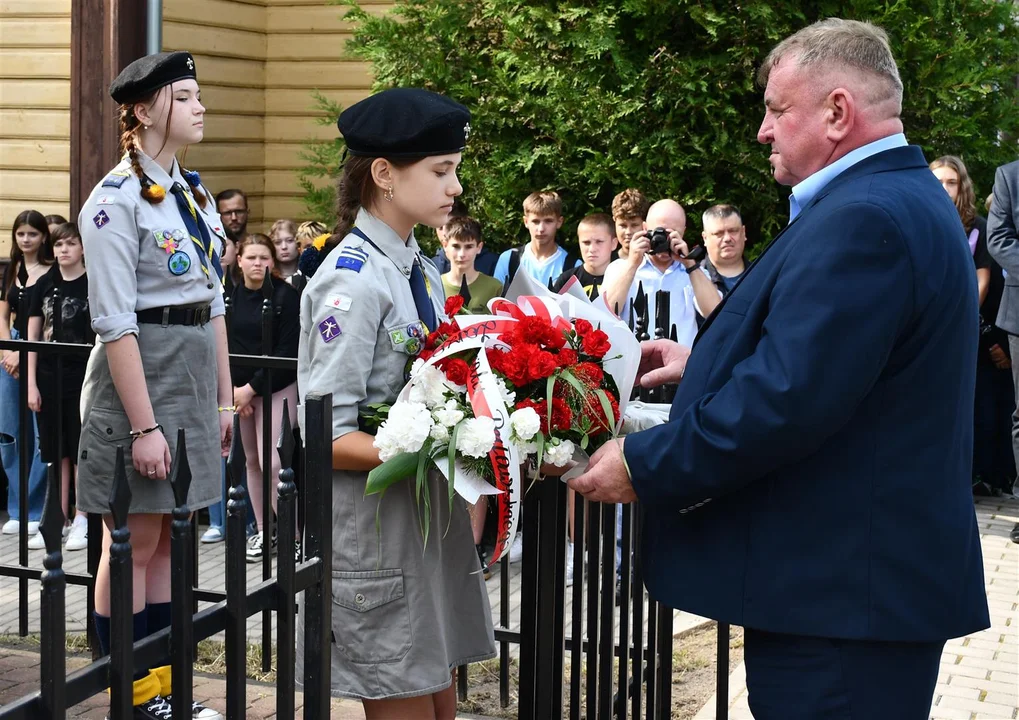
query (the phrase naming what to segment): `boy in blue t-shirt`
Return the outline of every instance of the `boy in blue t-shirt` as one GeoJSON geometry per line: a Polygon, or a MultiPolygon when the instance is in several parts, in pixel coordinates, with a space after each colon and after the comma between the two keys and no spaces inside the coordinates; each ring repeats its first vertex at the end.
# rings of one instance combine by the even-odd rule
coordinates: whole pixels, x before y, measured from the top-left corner
{"type": "Polygon", "coordinates": [[[555,190],[531,193],[523,202],[523,219],[531,238],[526,246],[505,251],[501,254],[495,268],[494,277],[507,287],[519,269],[524,270],[536,281],[546,286],[565,271],[579,264],[580,260],[556,243],[556,232],[563,225],[562,200],[555,190]]]}

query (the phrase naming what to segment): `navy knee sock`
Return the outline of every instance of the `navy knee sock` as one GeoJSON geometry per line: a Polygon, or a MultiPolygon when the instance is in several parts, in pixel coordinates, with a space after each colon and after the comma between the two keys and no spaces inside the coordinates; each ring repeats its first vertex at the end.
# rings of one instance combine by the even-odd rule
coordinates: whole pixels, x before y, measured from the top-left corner
{"type": "MultiPolygon", "coordinates": [[[[101,651],[104,656],[109,654],[110,649],[111,625],[111,619],[96,612],[94,616],[96,631],[101,651]]],[[[137,642],[148,635],[148,613],[145,609],[133,615],[132,626],[133,641],[137,642]]],[[[138,680],[148,676],[150,668],[137,668],[132,679],[138,680]]]]}
{"type": "Polygon", "coordinates": [[[148,615],[148,620],[147,635],[151,635],[171,625],[171,602],[164,603],[153,603],[147,604],[146,608],[148,615]]]}

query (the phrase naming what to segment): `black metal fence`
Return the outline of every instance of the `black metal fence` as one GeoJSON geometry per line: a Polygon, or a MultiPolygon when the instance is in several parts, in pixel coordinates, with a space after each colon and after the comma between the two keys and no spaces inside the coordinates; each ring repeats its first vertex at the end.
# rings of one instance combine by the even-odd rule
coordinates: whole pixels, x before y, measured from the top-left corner
{"type": "MultiPolygon", "coordinates": [[[[59,543],[64,520],[61,504],[59,468],[50,467],[42,531],[47,545],[42,569],[29,567],[27,522],[20,523],[19,565],[0,565],[0,575],[19,579],[19,634],[28,635],[28,581],[41,580],[41,690],[0,709],[0,718],[62,718],[66,709],[110,687],[114,720],[129,717],[133,666],[173,664],[175,714],[190,706],[195,643],[226,631],[227,719],[245,717],[246,618],[262,613],[262,669],[269,670],[273,644],[271,614],[276,613],[277,717],[294,717],[295,601],[302,591],[307,605],[305,636],[304,718],[325,718],[329,713],[331,620],[331,398],[313,395],[305,407],[304,440],[292,432],[286,411],[279,443],[263,442],[263,532],[267,541],[277,521],[281,546],[275,578],[265,542],[262,582],[249,591],[246,586],[245,535],[246,516],[245,461],[236,419],[228,475],[225,593],[198,587],[197,523],[186,503],[190,478],[183,430],[170,478],[177,503],[172,522],[172,626],[132,645],[130,535],[125,525],[130,499],[124,472],[119,472],[110,504],[114,545],[111,550],[112,656],[100,659],[92,625],[94,579],[100,558],[101,517],[90,516],[87,574],[64,573],[59,543]],[[65,593],[67,584],[86,586],[90,639],[96,661],[65,678],[65,593]],[[272,517],[269,451],[275,443],[281,460],[278,521],[272,517]],[[303,563],[284,543],[303,529],[303,563]],[[214,603],[199,612],[198,601],[214,603]],[[294,479],[300,475],[300,501],[294,479]]],[[[511,572],[508,557],[500,563],[500,611],[495,633],[499,654],[500,705],[511,705],[511,645],[519,645],[518,718],[670,718],[672,690],[673,610],[653,602],[644,591],[640,556],[641,518],[639,507],[576,501],[573,557],[566,557],[567,487],[557,480],[535,484],[524,497],[522,517],[523,552],[519,617],[510,617],[511,572]],[[573,587],[566,586],[567,563],[573,563],[573,587]],[[616,512],[621,512],[621,532],[617,534],[616,512]]],[[[273,306],[266,291],[262,311],[264,356],[231,356],[231,364],[276,369],[294,368],[294,359],[270,357],[273,306]]],[[[31,441],[24,372],[21,385],[20,517],[26,521],[31,441]]],[[[30,351],[64,356],[88,354],[91,347],[53,342],[0,341],[0,348],[19,351],[23,370],[30,351]]],[[[727,718],[729,627],[718,626],[717,719],[727,718]]],[[[641,287],[629,317],[638,339],[650,338],[647,297],[641,287]]],[[[654,337],[676,336],[668,317],[668,293],[658,293],[654,337]]],[[[675,392],[666,388],[636,393],[644,401],[667,402],[675,392]]],[[[460,668],[457,687],[462,701],[470,693],[466,668],[460,668]]],[[[263,402],[263,433],[271,432],[271,402],[263,402]]]]}

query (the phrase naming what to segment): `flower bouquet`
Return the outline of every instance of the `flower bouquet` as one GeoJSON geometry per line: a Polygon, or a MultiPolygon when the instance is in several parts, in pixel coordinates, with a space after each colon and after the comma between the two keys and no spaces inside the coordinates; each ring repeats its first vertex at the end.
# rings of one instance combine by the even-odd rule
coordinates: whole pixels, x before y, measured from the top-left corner
{"type": "Polygon", "coordinates": [[[381,494],[395,482],[413,477],[422,509],[422,531],[427,543],[431,503],[425,477],[435,467],[446,477],[449,489],[446,501],[452,504],[455,492],[472,504],[482,495],[495,495],[499,525],[493,563],[506,551],[516,529],[522,481],[528,466],[533,480],[542,474],[563,475],[573,467],[582,470],[589,453],[616,435],[633,383],[640,350],[630,330],[603,307],[594,306],[581,291],[555,295],[518,273],[509,298],[492,299],[487,316],[462,313],[463,299],[457,296],[448,299],[444,313],[450,318],[427,336],[421,353],[412,366],[409,381],[393,406],[372,406],[367,421],[378,426],[375,443],[383,463],[369,473],[366,494],[381,494]]]}

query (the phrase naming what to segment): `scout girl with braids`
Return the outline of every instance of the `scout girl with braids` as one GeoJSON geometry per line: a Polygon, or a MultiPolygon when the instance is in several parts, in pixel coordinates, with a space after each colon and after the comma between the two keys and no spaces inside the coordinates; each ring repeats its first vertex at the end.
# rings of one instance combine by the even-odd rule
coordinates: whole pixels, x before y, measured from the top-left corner
{"type": "MultiPolygon", "coordinates": [[[[177,427],[186,428],[187,454],[193,478],[187,503],[192,511],[217,502],[220,494],[220,458],[229,447],[233,407],[218,251],[222,242],[222,223],[196,173],[182,169],[174,156],[179,148],[202,140],[204,113],[192,55],[184,51],[147,56],[130,64],[111,85],[110,94],[120,106],[121,145],[125,158],[96,186],[80,212],[79,222],[89,273],[89,304],[98,341],[89,359],[83,390],[83,427],[79,450],[79,510],[107,514],[118,446],[125,447],[128,479],[132,495],[128,524],[133,552],[134,592],[134,637],[136,641],[170,625],[170,513],[176,503],[167,476],[177,449],[177,427]]],[[[169,668],[136,668],[134,688],[135,718],[171,719],[169,700],[172,686],[169,668]]],[[[110,624],[109,554],[111,518],[106,515],[95,594],[97,632],[104,654],[109,650],[110,624]]],[[[219,720],[220,713],[195,703],[192,719],[219,720]]]]}

